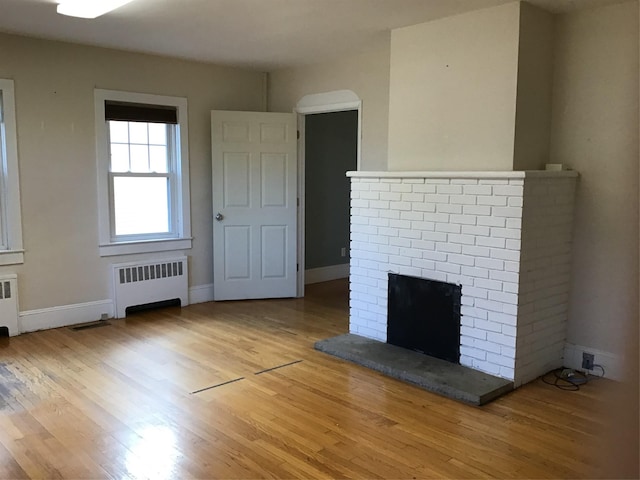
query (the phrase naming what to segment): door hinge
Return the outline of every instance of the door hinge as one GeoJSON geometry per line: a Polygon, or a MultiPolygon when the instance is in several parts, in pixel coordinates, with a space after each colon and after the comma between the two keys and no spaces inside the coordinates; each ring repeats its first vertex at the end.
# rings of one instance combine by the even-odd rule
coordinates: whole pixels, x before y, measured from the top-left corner
{"type": "Polygon", "coordinates": [[[296,267],[296,271],[299,272],[299,264],[297,264],[296,267]]]}
{"type": "Polygon", "coordinates": [[[297,198],[297,205],[299,208],[300,204],[300,198],[297,198]]]}
{"type": "Polygon", "coordinates": [[[301,131],[297,130],[297,139],[300,139],[300,132],[301,131]]]}

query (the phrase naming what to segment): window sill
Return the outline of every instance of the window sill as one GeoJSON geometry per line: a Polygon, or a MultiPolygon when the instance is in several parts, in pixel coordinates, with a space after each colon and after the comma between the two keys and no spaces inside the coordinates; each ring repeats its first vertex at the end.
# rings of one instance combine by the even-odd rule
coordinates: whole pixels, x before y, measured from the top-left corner
{"type": "Polygon", "coordinates": [[[24,264],[24,250],[2,250],[0,253],[0,266],[5,265],[9,265],[24,264]]]}
{"type": "Polygon", "coordinates": [[[192,237],[187,238],[169,239],[128,242],[124,242],[99,245],[99,255],[102,257],[143,253],[147,253],[192,249],[192,237]]]}

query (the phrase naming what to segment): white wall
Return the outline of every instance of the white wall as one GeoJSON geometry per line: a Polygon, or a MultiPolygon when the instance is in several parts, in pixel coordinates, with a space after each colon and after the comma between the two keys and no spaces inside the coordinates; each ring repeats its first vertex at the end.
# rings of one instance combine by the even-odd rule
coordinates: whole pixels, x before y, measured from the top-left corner
{"type": "MultiPolygon", "coordinates": [[[[110,299],[108,264],[135,260],[145,255],[99,258],[98,241],[94,113],[94,88],[99,88],[188,97],[189,106],[189,140],[193,249],[185,252],[190,257],[190,286],[212,284],[212,255],[210,109],[258,110],[262,105],[262,74],[248,71],[159,57],[0,34],[0,78],[14,79],[15,89],[25,254],[25,265],[0,268],[0,273],[17,272],[19,276],[20,311],[110,299]]],[[[165,256],[177,256],[169,251],[165,256]]]]}
{"type": "Polygon", "coordinates": [[[518,45],[520,10],[519,2],[515,2],[392,31],[391,41],[388,166],[390,170],[512,170],[513,162],[518,64],[518,45]]]}
{"type": "Polygon", "coordinates": [[[518,77],[516,107],[513,170],[536,170],[543,169],[545,164],[549,162],[550,128],[554,45],[554,15],[522,1],[520,8],[520,23],[518,77]]]}
{"type": "Polygon", "coordinates": [[[571,343],[621,355],[631,325],[638,322],[638,41],[638,2],[628,3],[564,15],[557,18],[554,83],[551,130],[551,162],[566,163],[581,174],[577,190],[573,256],[572,289],[568,338],[571,343]]]}
{"type": "Polygon", "coordinates": [[[301,98],[306,95],[341,90],[353,90],[362,101],[362,137],[361,170],[387,170],[387,140],[389,93],[389,39],[382,39],[380,46],[366,53],[341,59],[331,62],[273,71],[269,75],[269,111],[291,112],[301,98]]]}

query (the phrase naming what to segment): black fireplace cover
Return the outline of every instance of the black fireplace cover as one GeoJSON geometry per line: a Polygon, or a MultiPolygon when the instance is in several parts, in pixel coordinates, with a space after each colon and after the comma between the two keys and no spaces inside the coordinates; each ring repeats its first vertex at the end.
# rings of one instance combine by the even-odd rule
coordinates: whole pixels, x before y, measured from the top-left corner
{"type": "Polygon", "coordinates": [[[387,343],[416,351],[438,358],[459,364],[460,350],[461,286],[444,282],[390,273],[388,284],[388,300],[387,343]]]}

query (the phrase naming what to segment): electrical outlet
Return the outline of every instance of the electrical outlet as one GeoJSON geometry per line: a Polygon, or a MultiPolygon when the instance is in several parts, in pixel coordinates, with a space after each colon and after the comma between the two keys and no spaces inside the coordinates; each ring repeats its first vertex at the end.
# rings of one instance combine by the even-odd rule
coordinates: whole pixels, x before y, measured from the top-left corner
{"type": "Polygon", "coordinates": [[[594,354],[583,352],[582,367],[583,369],[592,370],[593,370],[594,366],[594,354]]]}
{"type": "Polygon", "coordinates": [[[103,321],[108,320],[109,317],[107,313],[102,313],[101,316],[100,320],[103,321]]]}
{"type": "Polygon", "coordinates": [[[341,250],[341,257],[346,257],[346,247],[342,247],[341,250]]]}

